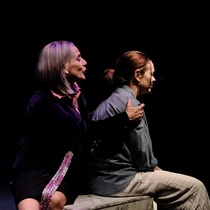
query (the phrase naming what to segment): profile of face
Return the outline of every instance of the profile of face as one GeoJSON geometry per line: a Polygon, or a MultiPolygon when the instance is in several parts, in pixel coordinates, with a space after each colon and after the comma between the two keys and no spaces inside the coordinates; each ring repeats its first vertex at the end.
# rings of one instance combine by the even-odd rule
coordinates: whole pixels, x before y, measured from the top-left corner
{"type": "Polygon", "coordinates": [[[74,45],[72,47],[71,59],[65,64],[65,69],[63,70],[68,73],[68,77],[67,78],[74,82],[76,81],[85,80],[86,78],[85,74],[86,70],[86,66],[87,64],[86,60],[81,57],[81,54],[78,48],[74,45]]]}
{"type": "Polygon", "coordinates": [[[153,84],[156,80],[154,76],[155,69],[154,66],[153,62],[150,60],[146,64],[144,73],[139,75],[140,78],[139,79],[138,88],[139,86],[139,95],[150,93],[152,90],[153,84]]]}

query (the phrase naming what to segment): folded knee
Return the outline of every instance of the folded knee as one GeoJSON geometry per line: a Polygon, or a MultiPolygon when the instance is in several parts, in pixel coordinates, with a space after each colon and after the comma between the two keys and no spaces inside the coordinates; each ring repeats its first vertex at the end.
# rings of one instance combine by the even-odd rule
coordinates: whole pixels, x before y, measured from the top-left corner
{"type": "Polygon", "coordinates": [[[50,209],[58,209],[63,210],[64,206],[66,202],[66,199],[64,195],[62,194],[63,195],[58,194],[54,194],[51,198],[50,203],[49,201],[49,205],[50,209]]]}

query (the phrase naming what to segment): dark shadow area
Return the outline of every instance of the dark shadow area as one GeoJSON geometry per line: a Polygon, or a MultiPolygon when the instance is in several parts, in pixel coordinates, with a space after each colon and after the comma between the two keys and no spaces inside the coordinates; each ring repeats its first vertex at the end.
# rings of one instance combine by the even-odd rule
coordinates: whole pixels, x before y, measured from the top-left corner
{"type": "Polygon", "coordinates": [[[16,210],[16,206],[15,206],[13,197],[11,191],[11,187],[10,180],[6,177],[4,177],[8,175],[6,173],[5,176],[2,177],[1,175],[0,180],[0,209],[3,210],[16,210]]]}

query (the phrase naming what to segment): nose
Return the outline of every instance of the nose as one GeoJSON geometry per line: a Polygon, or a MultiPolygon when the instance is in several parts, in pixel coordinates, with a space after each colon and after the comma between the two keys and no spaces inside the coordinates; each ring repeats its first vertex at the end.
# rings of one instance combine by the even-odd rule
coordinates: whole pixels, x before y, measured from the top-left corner
{"type": "Polygon", "coordinates": [[[84,58],[83,61],[83,65],[87,65],[87,62],[84,58]]]}

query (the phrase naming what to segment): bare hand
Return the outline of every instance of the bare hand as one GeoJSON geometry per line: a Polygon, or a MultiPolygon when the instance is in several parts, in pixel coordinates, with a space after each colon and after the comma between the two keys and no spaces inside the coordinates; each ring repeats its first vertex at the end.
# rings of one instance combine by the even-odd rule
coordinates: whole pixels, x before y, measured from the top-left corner
{"type": "Polygon", "coordinates": [[[131,100],[129,97],[127,104],[125,112],[126,112],[129,118],[129,120],[141,120],[143,116],[144,112],[143,107],[146,105],[144,104],[143,103],[136,107],[133,107],[131,104],[131,100]]]}

